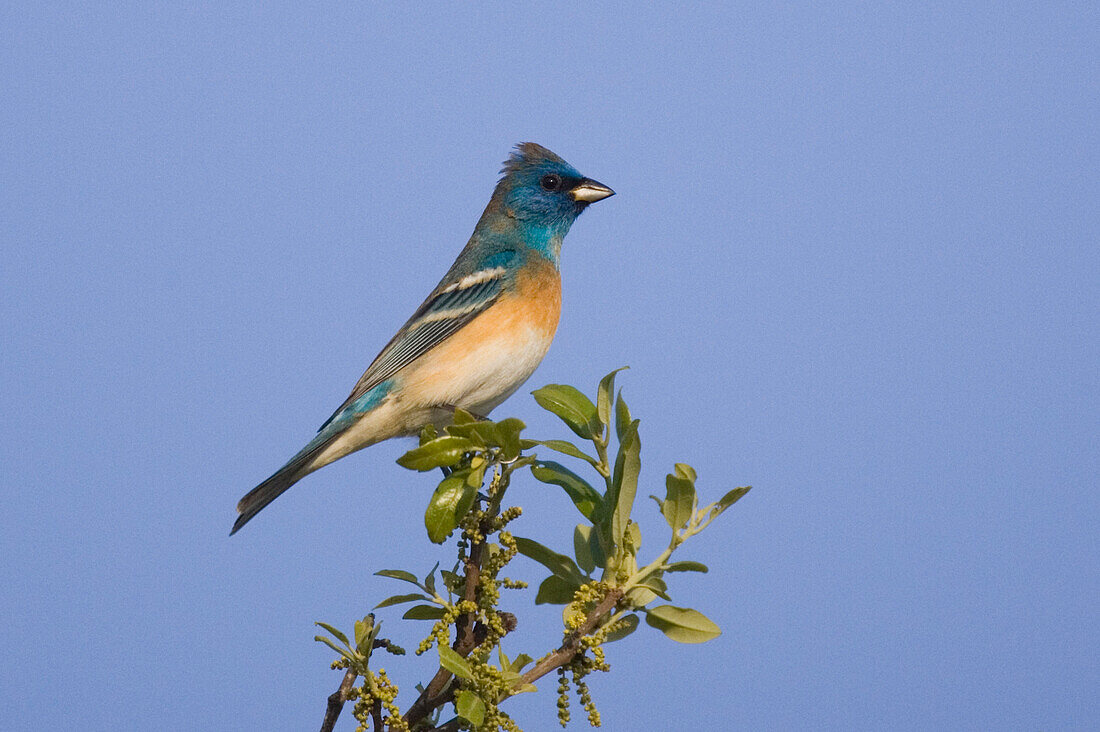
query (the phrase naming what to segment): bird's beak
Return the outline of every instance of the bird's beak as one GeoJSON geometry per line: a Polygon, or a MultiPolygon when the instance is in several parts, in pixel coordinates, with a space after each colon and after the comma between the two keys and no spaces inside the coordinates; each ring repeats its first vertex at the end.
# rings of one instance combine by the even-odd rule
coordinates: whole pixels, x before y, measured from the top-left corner
{"type": "Polygon", "coordinates": [[[614,195],[615,192],[610,188],[592,179],[584,178],[577,185],[568,191],[574,201],[579,202],[590,203],[598,201],[614,195]]]}

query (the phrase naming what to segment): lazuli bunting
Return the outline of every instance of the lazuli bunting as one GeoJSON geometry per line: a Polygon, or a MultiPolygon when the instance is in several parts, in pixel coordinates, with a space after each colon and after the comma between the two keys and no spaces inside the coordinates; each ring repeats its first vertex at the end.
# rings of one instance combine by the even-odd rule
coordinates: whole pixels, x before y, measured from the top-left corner
{"type": "Polygon", "coordinates": [[[561,295],[559,261],[561,244],[575,219],[589,204],[613,195],[611,188],[584,176],[551,151],[533,143],[521,143],[503,166],[503,175],[465,248],[435,289],[368,367],[347,399],[321,427],[318,434],[283,467],[240,499],[233,534],[302,477],[352,452],[393,437],[416,435],[426,424],[448,424],[456,407],[482,417],[516,391],[530,376],[546,354],[559,321],[561,295]]]}

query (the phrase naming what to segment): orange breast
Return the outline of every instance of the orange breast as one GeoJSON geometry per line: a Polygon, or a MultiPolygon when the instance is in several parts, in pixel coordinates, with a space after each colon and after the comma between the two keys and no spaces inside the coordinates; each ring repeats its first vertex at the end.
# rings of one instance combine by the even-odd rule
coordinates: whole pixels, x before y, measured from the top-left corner
{"type": "Polygon", "coordinates": [[[561,299],[560,277],[553,266],[539,258],[537,265],[525,267],[517,276],[516,287],[441,344],[424,355],[404,375],[404,393],[411,401],[424,404],[490,405],[515,390],[535,369],[549,347],[559,322],[561,299]]]}
{"type": "Polygon", "coordinates": [[[537,265],[524,267],[517,275],[515,292],[503,298],[481,317],[493,321],[496,327],[504,329],[524,327],[539,331],[549,338],[553,337],[559,321],[561,306],[561,285],[559,273],[549,262],[535,255],[530,255],[536,260],[537,265]]]}

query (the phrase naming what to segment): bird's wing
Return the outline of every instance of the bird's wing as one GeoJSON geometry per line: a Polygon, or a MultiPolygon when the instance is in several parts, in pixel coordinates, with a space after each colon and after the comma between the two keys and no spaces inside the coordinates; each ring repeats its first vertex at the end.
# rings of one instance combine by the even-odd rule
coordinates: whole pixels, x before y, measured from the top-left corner
{"type": "Polygon", "coordinates": [[[360,397],[445,340],[486,309],[500,296],[507,269],[498,266],[480,270],[449,284],[441,285],[430,295],[369,366],[345,401],[319,429],[324,429],[334,418],[360,397]]]}

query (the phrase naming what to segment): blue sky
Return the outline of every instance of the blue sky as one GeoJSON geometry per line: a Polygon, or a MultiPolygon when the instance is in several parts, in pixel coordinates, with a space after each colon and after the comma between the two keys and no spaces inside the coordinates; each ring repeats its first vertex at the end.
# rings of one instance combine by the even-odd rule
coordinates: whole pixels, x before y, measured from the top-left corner
{"type": "MultiPolygon", "coordinates": [[[[445,270],[470,233],[513,143],[542,143],[619,193],[582,216],[564,244],[564,314],[553,349],[527,386],[494,413],[522,417],[536,436],[566,437],[528,394],[544,382],[592,386],[604,372],[629,363],[620,381],[643,430],[643,492],[657,492],[675,460],[695,465],[704,496],[749,483],[755,490],[684,552],[711,565],[708,576],[674,576],[673,597],[710,615],[725,633],[705,646],[683,646],[643,631],[611,648],[612,673],[591,683],[608,729],[762,728],[767,729],[1062,729],[1100,726],[1100,559],[1098,525],[1100,142],[1100,11],[1090,3],[794,4],[577,4],[307,8],[300,4],[98,4],[93,8],[40,3],[0,9],[0,236],[4,254],[0,274],[0,619],[0,702],[7,729],[313,729],[339,680],[313,636],[315,619],[346,627],[396,587],[371,572],[395,566],[425,571],[445,556],[426,547],[421,516],[432,484],[394,465],[405,444],[379,444],[307,478],[230,541],[235,500],[302,446],[445,270]]],[[[565,546],[575,519],[564,496],[530,480],[512,490],[531,518],[515,532],[565,546]]],[[[554,728],[553,683],[510,707],[529,730],[554,728]]],[[[554,642],[557,611],[514,601],[537,650],[554,642]]],[[[410,690],[427,664],[389,667],[410,690]]],[[[383,612],[400,643],[415,647],[415,632],[383,612]]],[[[643,529],[662,531],[661,518],[642,505],[643,529]]]]}

